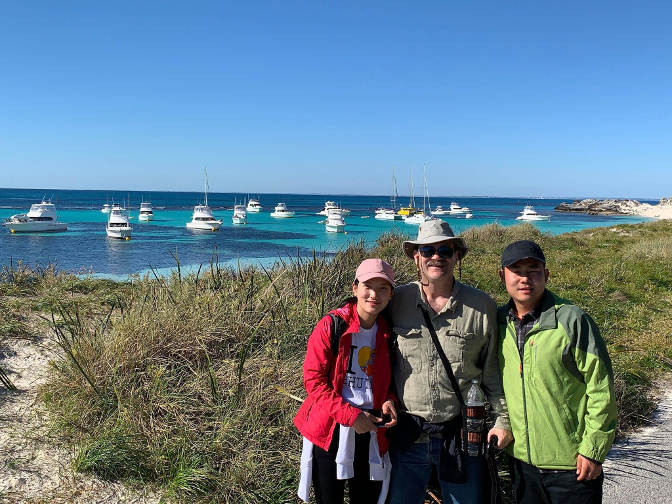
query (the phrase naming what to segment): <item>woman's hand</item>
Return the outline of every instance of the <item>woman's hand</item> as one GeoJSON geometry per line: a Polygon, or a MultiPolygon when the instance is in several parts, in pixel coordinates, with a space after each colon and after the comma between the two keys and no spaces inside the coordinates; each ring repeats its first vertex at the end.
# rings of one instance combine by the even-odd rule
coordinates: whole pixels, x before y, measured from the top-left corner
{"type": "Polygon", "coordinates": [[[362,434],[371,431],[375,432],[379,429],[373,423],[382,420],[366,412],[360,412],[356,418],[352,426],[358,434],[362,434]]]}
{"type": "Polygon", "coordinates": [[[382,415],[390,414],[391,420],[385,424],[385,427],[388,428],[392,427],[397,424],[397,413],[394,401],[388,399],[382,406],[382,415]]]}

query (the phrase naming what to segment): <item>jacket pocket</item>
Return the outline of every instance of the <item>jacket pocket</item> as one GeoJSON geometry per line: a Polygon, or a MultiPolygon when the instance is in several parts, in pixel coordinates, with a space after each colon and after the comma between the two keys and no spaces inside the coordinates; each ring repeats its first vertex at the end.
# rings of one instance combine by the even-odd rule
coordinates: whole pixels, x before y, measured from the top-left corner
{"type": "Polygon", "coordinates": [[[563,414],[565,418],[565,422],[567,427],[567,435],[571,437],[575,442],[579,443],[578,434],[578,426],[569,408],[566,404],[562,404],[562,408],[563,414]]]}
{"type": "Polygon", "coordinates": [[[423,361],[425,357],[422,353],[423,348],[422,333],[420,329],[414,328],[410,328],[395,327],[394,331],[397,335],[397,345],[395,349],[396,353],[396,361],[402,370],[408,375],[421,371],[423,366],[423,361]]]}

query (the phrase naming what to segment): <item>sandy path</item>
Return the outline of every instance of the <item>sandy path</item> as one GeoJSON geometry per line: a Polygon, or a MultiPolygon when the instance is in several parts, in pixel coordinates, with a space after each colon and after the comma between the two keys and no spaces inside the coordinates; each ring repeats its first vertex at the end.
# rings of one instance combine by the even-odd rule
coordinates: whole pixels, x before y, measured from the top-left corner
{"type": "Polygon", "coordinates": [[[662,397],[650,426],[613,445],[605,463],[604,503],[655,504],[668,504],[672,502],[672,390],[668,390],[662,397]]]}
{"type": "Polygon", "coordinates": [[[0,387],[0,503],[14,504],[25,503],[83,503],[122,503],[155,504],[160,500],[157,496],[131,490],[118,483],[109,483],[87,475],[75,474],[70,468],[73,455],[47,431],[46,414],[39,404],[37,390],[46,380],[49,360],[55,356],[53,343],[45,339],[40,341],[17,339],[6,341],[0,349],[0,364],[8,373],[18,391],[12,392],[0,387]]]}

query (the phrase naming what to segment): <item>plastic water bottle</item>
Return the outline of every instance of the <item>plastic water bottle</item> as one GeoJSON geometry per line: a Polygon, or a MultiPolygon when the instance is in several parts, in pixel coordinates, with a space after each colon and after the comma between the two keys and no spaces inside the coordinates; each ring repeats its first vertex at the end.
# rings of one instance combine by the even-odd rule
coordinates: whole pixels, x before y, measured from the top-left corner
{"type": "Polygon", "coordinates": [[[484,396],[477,379],[473,379],[471,387],[467,395],[466,407],[467,411],[467,453],[471,456],[477,456],[484,453],[485,430],[485,415],[484,396]]]}

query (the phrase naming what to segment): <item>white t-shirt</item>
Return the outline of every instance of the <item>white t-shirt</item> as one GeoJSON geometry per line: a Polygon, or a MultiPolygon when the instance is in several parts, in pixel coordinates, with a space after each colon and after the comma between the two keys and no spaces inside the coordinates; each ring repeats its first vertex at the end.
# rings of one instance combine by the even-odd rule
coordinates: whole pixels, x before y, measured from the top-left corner
{"type": "Polygon", "coordinates": [[[353,334],[342,392],[342,396],[345,402],[361,409],[373,409],[373,403],[372,385],[373,365],[375,351],[377,327],[377,322],[371,329],[364,329],[360,327],[360,331],[353,334]]]}

